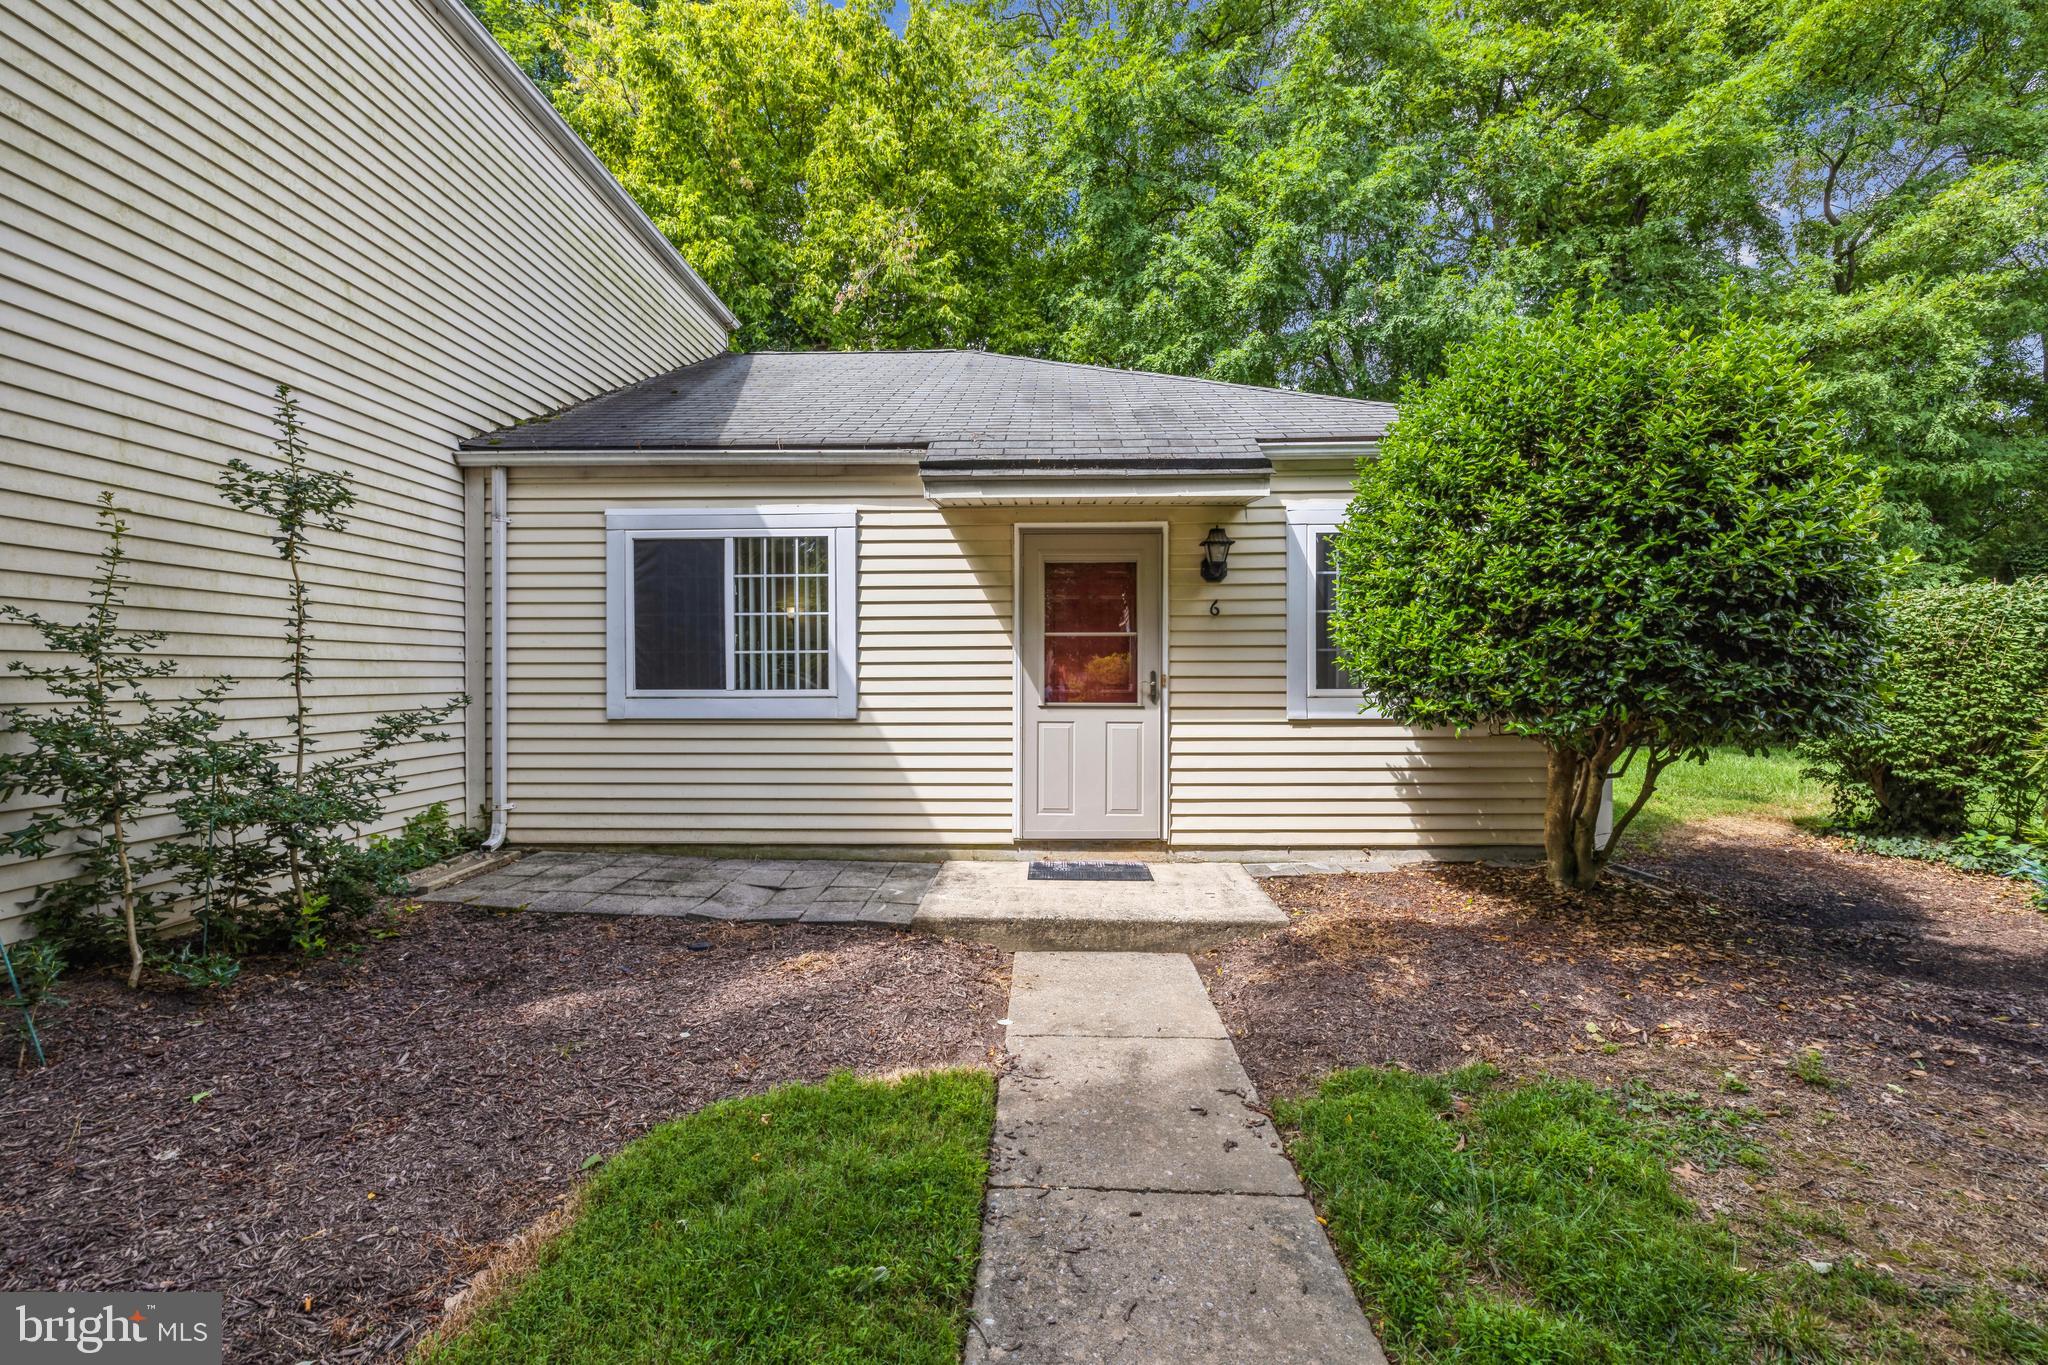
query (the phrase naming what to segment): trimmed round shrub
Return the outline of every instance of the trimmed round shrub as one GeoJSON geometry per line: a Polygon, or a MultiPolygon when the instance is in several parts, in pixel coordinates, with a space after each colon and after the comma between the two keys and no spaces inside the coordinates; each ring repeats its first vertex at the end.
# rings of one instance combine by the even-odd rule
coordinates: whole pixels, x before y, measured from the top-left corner
{"type": "Polygon", "coordinates": [[[1755,750],[1854,719],[1871,681],[1886,563],[1875,536],[1876,490],[1802,366],[1796,341],[1781,329],[1741,319],[1702,333],[1661,312],[1629,314],[1606,302],[1507,321],[1454,352],[1440,381],[1408,394],[1378,457],[1364,461],[1339,539],[1333,635],[1342,666],[1387,717],[1411,726],[1492,727],[1548,745],[1545,852],[1553,884],[1578,888],[1596,879],[1641,801],[1618,813],[1608,838],[1598,838],[1603,784],[1619,766],[1640,763],[1646,799],[1662,766],[1720,745],[1755,750]]]}
{"type": "Polygon", "coordinates": [[[1838,818],[1854,827],[1902,834],[1955,835],[1976,824],[2001,826],[2017,834],[2041,817],[2048,792],[2048,576],[2012,584],[1980,583],[1904,591],[1889,599],[1883,618],[1885,649],[1875,703],[1865,723],[1806,744],[1809,772],[1831,787],[1838,818]]]}

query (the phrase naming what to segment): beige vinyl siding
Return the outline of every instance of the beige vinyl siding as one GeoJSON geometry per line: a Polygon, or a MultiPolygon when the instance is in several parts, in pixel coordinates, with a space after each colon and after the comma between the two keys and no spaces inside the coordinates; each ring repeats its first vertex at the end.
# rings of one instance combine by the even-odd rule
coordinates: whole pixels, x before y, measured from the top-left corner
{"type": "Polygon", "coordinates": [[[1169,553],[1171,717],[1169,775],[1169,838],[1177,847],[1299,849],[1377,847],[1464,847],[1540,843],[1544,765],[1540,749],[1509,737],[1412,730],[1373,719],[1289,720],[1286,701],[1286,506],[1290,503],[1343,501],[1349,497],[1350,475],[1345,466],[1288,465],[1273,474],[1270,496],[1249,506],[1175,515],[1169,553]],[[1201,540],[1213,523],[1235,538],[1227,581],[1213,586],[1200,579],[1201,540]]]}
{"type": "Polygon", "coordinates": [[[707,843],[984,845],[1008,841],[1012,814],[1009,526],[1005,523],[953,525],[925,500],[913,468],[771,477],[748,473],[687,477],[643,470],[564,471],[516,468],[508,472],[508,765],[514,843],[707,843]],[[629,508],[705,508],[788,504],[852,504],[858,508],[860,712],[852,721],[750,721],[606,720],[604,513],[629,508]]]}
{"type": "Polygon", "coordinates": [[[1249,507],[1055,507],[939,509],[924,499],[914,471],[881,469],[834,474],[521,468],[509,471],[508,614],[511,838],[526,843],[1002,846],[1012,842],[1014,811],[1013,536],[1017,522],[1169,522],[1169,837],[1176,847],[1219,850],[1501,845],[1534,841],[1541,831],[1541,754],[1520,740],[1417,733],[1379,721],[1288,721],[1285,703],[1285,499],[1342,497],[1344,475],[1276,475],[1277,494],[1249,507]],[[777,505],[851,505],[859,509],[860,713],[854,721],[615,721],[605,719],[604,515],[607,510],[777,505]],[[1200,539],[1219,522],[1238,540],[1224,585],[1199,579],[1200,539]]]}
{"type": "MultiPolygon", "coordinates": [[[[0,202],[0,598],[55,616],[75,617],[94,566],[93,498],[111,486],[132,513],[132,625],[170,631],[166,647],[192,671],[239,678],[228,712],[253,727],[276,726],[284,699],[275,652],[283,601],[278,562],[260,523],[220,502],[213,484],[228,459],[269,453],[273,384],[298,388],[315,460],[355,474],[359,501],[346,537],[323,536],[312,572],[319,725],[338,743],[378,711],[438,701],[465,690],[464,482],[451,457],[457,441],[723,350],[727,335],[671,261],[658,255],[425,0],[281,0],[257,10],[204,0],[42,3],[0,0],[0,202]]],[[[465,726],[458,721],[446,743],[417,746],[403,758],[409,785],[394,817],[439,800],[467,811],[482,795],[465,789],[465,726]]],[[[0,863],[0,931],[17,915],[21,896],[55,869],[0,863]]],[[[31,633],[0,625],[0,656],[32,649],[31,633]]],[[[33,700],[19,681],[0,678],[0,700],[33,700]]]]}

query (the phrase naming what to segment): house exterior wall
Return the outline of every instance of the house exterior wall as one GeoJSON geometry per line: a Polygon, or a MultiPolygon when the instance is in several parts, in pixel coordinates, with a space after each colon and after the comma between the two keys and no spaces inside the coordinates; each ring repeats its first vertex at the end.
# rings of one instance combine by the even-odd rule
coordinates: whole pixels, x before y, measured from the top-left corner
{"type": "Polygon", "coordinates": [[[926,499],[915,471],[899,467],[820,474],[524,467],[510,470],[507,586],[510,828],[514,843],[1002,846],[1012,842],[1014,813],[1013,539],[1017,523],[1168,523],[1168,841],[1187,850],[1485,846],[1540,843],[1543,767],[1540,749],[1512,738],[1415,732],[1372,719],[1289,721],[1286,709],[1286,504],[1343,498],[1349,481],[1342,468],[1274,475],[1273,494],[1247,507],[1152,506],[939,508],[926,499]],[[605,511],[784,505],[851,504],[859,510],[859,715],[852,721],[607,720],[605,681],[605,511]],[[1202,582],[1200,539],[1219,523],[1236,539],[1225,584],[1202,582]]]}
{"type": "MultiPolygon", "coordinates": [[[[0,0],[0,333],[0,599],[66,619],[79,612],[98,547],[91,505],[101,487],[117,490],[134,530],[130,625],[171,631],[166,648],[193,671],[239,678],[229,711],[254,729],[277,725],[285,697],[275,656],[283,603],[278,564],[261,523],[222,504],[212,485],[229,458],[265,456],[276,382],[299,389],[316,460],[355,474],[359,501],[346,537],[323,536],[313,569],[318,725],[337,742],[376,712],[442,700],[464,690],[467,643],[464,481],[451,456],[457,441],[724,350],[728,332],[701,287],[590,179],[505,75],[463,42],[457,14],[423,0],[280,0],[257,9],[193,0],[0,0]]],[[[467,811],[482,798],[465,784],[465,724],[445,742],[410,748],[394,819],[437,800],[467,811]]],[[[47,864],[0,863],[0,932],[15,934],[23,894],[58,870],[47,864]]],[[[0,624],[0,657],[19,657],[35,646],[29,631],[0,624]]],[[[0,701],[33,699],[21,683],[0,673],[0,701]]]]}

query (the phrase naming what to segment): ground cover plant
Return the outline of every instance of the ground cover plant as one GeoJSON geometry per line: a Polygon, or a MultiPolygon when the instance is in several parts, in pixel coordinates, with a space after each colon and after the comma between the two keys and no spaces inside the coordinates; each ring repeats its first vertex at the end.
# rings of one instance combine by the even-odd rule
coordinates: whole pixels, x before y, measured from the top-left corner
{"type": "Polygon", "coordinates": [[[467,1328],[420,1353],[427,1365],[512,1361],[855,1361],[952,1362],[959,1358],[974,1273],[994,1102],[994,1079],[985,1071],[922,1073],[883,1083],[840,1075],[821,1085],[794,1085],[719,1104],[656,1129],[608,1162],[580,1201],[573,1225],[540,1252],[537,1267],[467,1328]]]}
{"type": "Polygon", "coordinates": [[[2032,888],[2032,903],[2039,909],[2048,910],[2048,848],[2039,843],[2011,839],[1986,831],[1973,831],[1947,841],[1910,836],[1859,834],[1850,836],[1851,845],[1861,851],[1941,863],[1964,871],[1988,873],[2021,881],[2032,888]]]}
{"type": "Polygon", "coordinates": [[[496,1261],[506,1240],[563,1205],[590,1170],[657,1125],[721,1100],[848,1069],[865,1074],[990,1064],[1008,991],[1003,954],[926,936],[860,929],[487,912],[401,902],[352,955],[251,957],[234,983],[216,991],[130,991],[108,975],[80,974],[64,982],[68,1006],[40,1016],[53,1065],[0,1073],[0,1161],[12,1175],[0,1212],[0,1288],[78,1290],[143,1284],[224,1294],[227,1359],[255,1363],[404,1357],[456,1293],[496,1261]]]}

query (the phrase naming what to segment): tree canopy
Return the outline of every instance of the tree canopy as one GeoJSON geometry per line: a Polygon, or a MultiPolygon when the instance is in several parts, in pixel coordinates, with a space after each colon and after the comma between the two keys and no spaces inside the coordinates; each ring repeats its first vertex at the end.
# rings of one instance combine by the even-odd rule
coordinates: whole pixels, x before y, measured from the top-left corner
{"type": "Polygon", "coordinates": [[[2048,16],[2028,0],[1589,0],[1568,10],[1521,0],[912,0],[899,34],[876,0],[474,1],[488,24],[744,321],[743,346],[967,346],[1384,398],[1441,372],[1449,348],[1504,314],[1538,314],[1571,290],[1701,321],[1734,306],[1787,328],[1856,449],[1887,470],[1887,535],[1918,550],[1930,577],[2009,576],[2048,569],[2048,16]]]}

